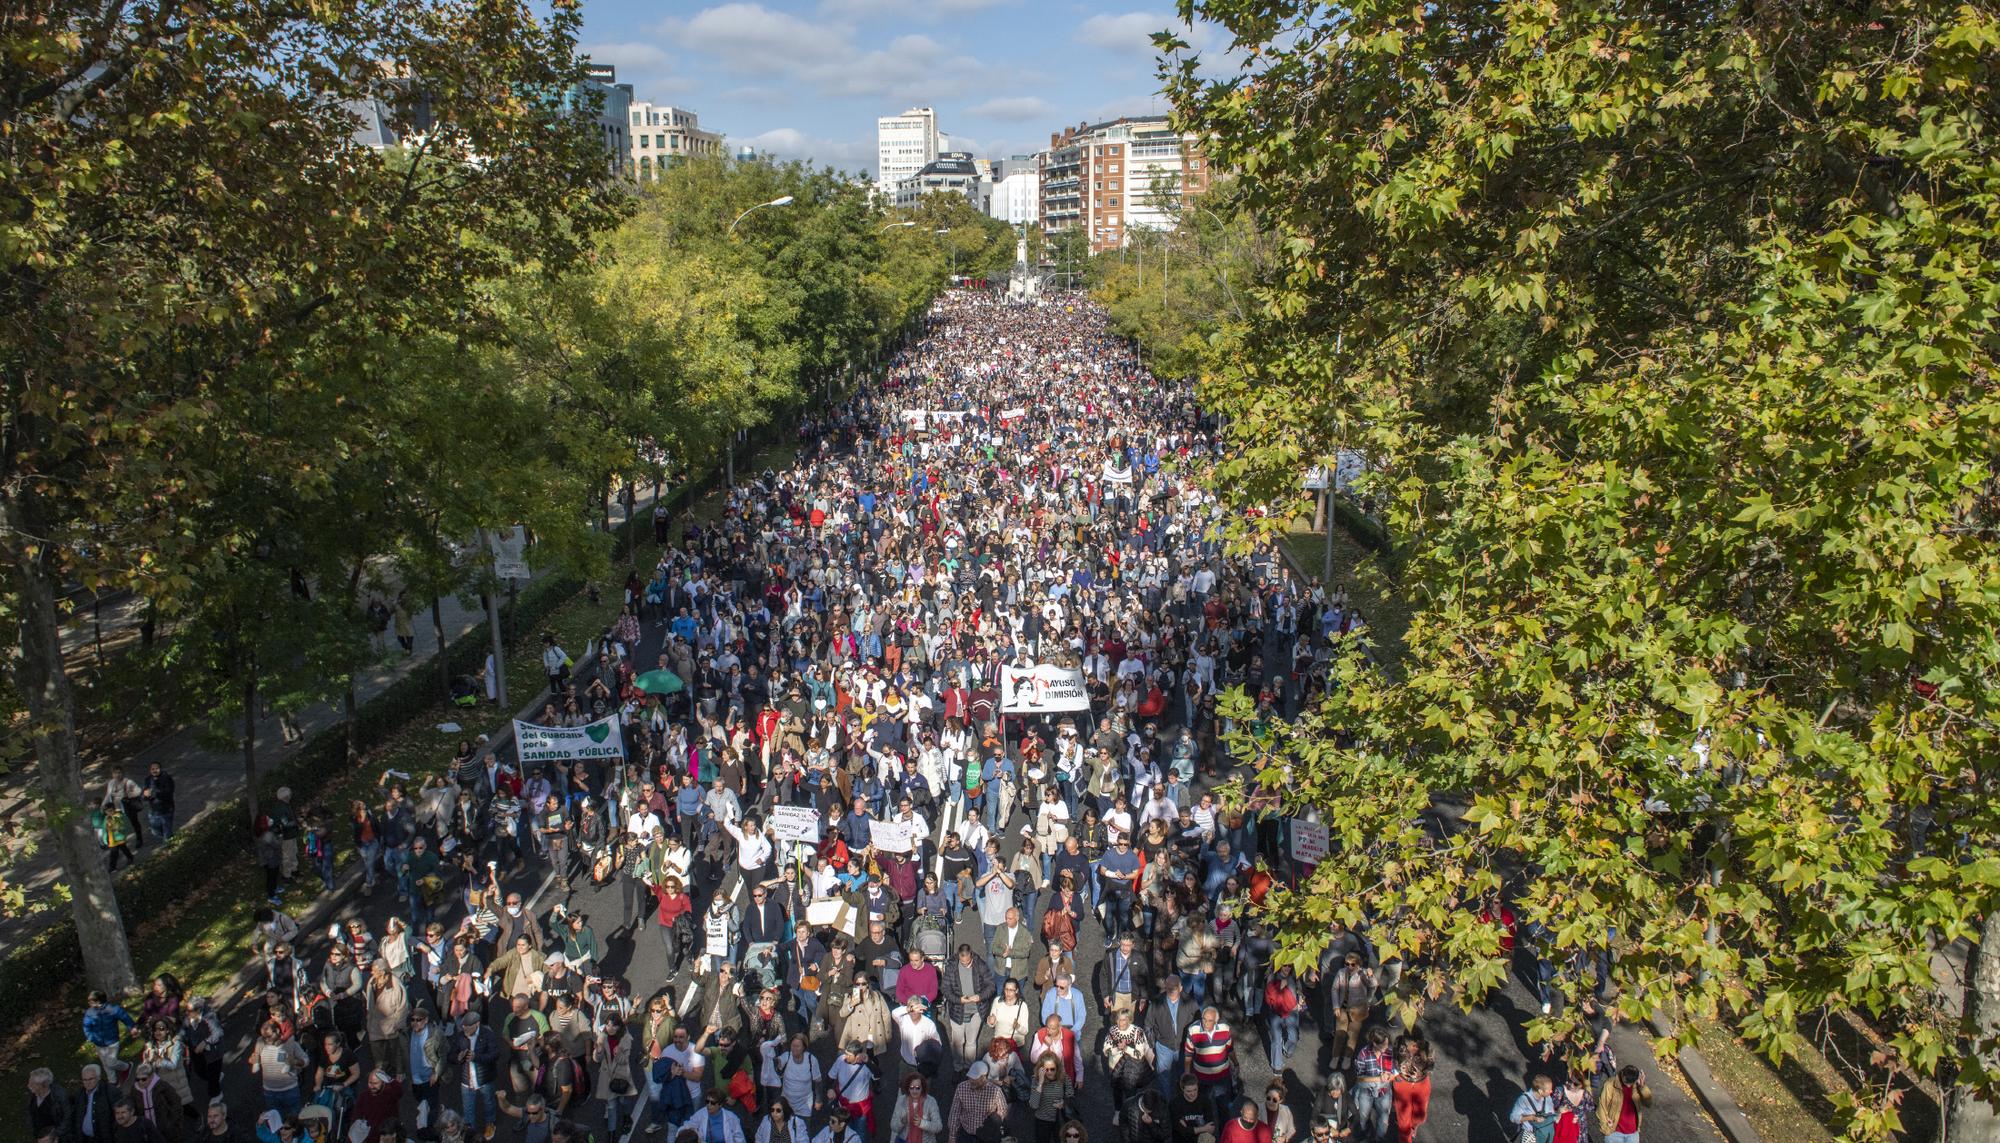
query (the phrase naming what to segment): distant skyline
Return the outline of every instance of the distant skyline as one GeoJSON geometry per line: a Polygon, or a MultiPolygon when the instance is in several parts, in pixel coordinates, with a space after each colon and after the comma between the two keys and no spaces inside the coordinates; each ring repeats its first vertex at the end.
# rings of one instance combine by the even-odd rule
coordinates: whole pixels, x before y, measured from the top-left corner
{"type": "Polygon", "coordinates": [[[1226,37],[1212,28],[1180,25],[1168,5],[1146,9],[1125,4],[1039,3],[1034,0],[767,0],[688,6],[662,18],[660,7],[631,0],[587,0],[581,49],[595,61],[612,64],[639,99],[683,105],[699,114],[702,128],[724,133],[732,149],[747,145],[775,155],[874,175],[876,119],[915,106],[933,106],[953,148],[987,158],[1034,152],[1046,146],[1049,134],[1080,122],[1168,111],[1159,89],[1151,34],[1172,27],[1219,65],[1226,37]]]}

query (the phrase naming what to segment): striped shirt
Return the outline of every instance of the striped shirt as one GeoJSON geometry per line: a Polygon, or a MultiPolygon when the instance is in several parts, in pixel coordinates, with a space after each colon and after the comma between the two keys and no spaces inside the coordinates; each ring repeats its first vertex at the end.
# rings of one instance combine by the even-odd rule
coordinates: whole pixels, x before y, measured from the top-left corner
{"type": "Polygon", "coordinates": [[[1233,1040],[1232,1032],[1225,1022],[1218,1021],[1212,1030],[1198,1023],[1191,1027],[1186,1034],[1184,1046],[1193,1073],[1202,1081],[1214,1081],[1228,1078],[1232,1069],[1231,1059],[1233,1040]]]}

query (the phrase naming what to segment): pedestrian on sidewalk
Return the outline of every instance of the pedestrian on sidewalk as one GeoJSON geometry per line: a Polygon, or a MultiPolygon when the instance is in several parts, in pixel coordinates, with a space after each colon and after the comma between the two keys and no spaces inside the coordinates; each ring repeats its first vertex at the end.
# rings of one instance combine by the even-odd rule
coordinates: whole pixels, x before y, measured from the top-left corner
{"type": "Polygon", "coordinates": [[[115,1085],[122,1066],[118,1057],[124,1039],[136,1032],[136,1021],[121,1004],[114,1003],[106,993],[100,990],[93,990],[87,996],[87,1006],[82,1018],[82,1029],[84,1037],[96,1054],[109,1083],[115,1085]]]}
{"type": "Polygon", "coordinates": [[[545,632],[542,637],[544,647],[542,658],[548,680],[551,697],[559,700],[563,697],[564,689],[573,668],[573,660],[557,642],[553,633],[545,632]]]}
{"type": "Polygon", "coordinates": [[[141,827],[140,818],[144,805],[141,786],[127,777],[122,766],[112,766],[100,804],[107,814],[121,814],[126,820],[127,828],[125,832],[133,849],[142,849],[146,841],[141,827]]]}
{"type": "Polygon", "coordinates": [[[148,826],[162,842],[170,838],[174,832],[175,804],[175,781],[158,760],[149,763],[148,776],[141,793],[146,812],[148,826]]]}
{"type": "Polygon", "coordinates": [[[121,859],[128,866],[136,861],[130,846],[131,833],[128,821],[122,810],[100,808],[92,812],[92,825],[105,852],[109,871],[115,874],[120,866],[121,859]]]}
{"type": "Polygon", "coordinates": [[[392,612],[393,631],[398,644],[406,655],[412,654],[414,650],[414,634],[412,618],[406,592],[398,592],[392,612]]]}
{"type": "Polygon", "coordinates": [[[1640,1068],[1629,1064],[1620,1068],[1617,1075],[1607,1080],[1599,1091],[1596,1113],[1598,1128],[1603,1135],[1604,1143],[1640,1143],[1640,1129],[1645,1113],[1652,1105],[1653,1097],[1640,1068]]]}

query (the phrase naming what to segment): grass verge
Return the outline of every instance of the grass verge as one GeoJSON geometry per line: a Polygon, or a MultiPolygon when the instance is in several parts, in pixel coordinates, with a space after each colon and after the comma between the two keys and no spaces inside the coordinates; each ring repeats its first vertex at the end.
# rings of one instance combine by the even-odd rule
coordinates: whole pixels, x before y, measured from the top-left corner
{"type": "Polygon", "coordinates": [[[1835,1121],[1834,1094],[1851,1089],[1831,1065],[1815,1051],[1789,1056],[1776,1064],[1715,1024],[1700,1024],[1697,1030],[1696,1048],[1763,1138],[1774,1143],[1830,1143],[1838,1137],[1830,1125],[1835,1121]]]}
{"type": "MultiPolygon", "coordinates": [[[[1333,528],[1332,583],[1346,586],[1352,604],[1359,608],[1373,630],[1378,653],[1385,664],[1392,666],[1401,658],[1412,610],[1381,556],[1354,540],[1340,527],[1333,528]]],[[[1280,537],[1280,543],[1311,581],[1318,582],[1326,559],[1327,534],[1323,531],[1312,531],[1300,526],[1280,537]]]]}

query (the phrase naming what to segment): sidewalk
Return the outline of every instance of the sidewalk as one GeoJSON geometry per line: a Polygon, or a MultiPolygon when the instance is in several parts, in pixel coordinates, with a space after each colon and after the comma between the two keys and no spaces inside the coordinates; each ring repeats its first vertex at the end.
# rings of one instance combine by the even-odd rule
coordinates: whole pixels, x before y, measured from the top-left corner
{"type": "MultiPolygon", "coordinates": [[[[151,761],[159,761],[176,782],[176,829],[184,828],[209,808],[238,796],[245,785],[240,741],[221,751],[202,744],[199,729],[185,725],[123,761],[128,776],[141,781],[151,761]]],[[[413,614],[414,652],[405,655],[390,634],[383,637],[388,651],[356,676],[356,704],[364,704],[411,671],[436,671],[437,638],[427,608],[413,614]]],[[[10,879],[23,888],[27,901],[43,901],[65,880],[54,850],[44,845],[25,858],[7,860],[10,879]]],[[[265,716],[256,723],[256,754],[259,774],[290,758],[300,744],[285,745],[277,718],[265,716]]],[[[455,596],[446,596],[440,606],[446,646],[487,624],[483,609],[463,606],[455,596]]],[[[0,916],[0,947],[6,947],[38,930],[61,911],[0,916]]],[[[33,795],[32,763],[18,768],[0,797],[0,814],[15,814],[27,807],[33,795]]],[[[295,721],[305,739],[342,722],[341,702],[337,699],[300,711],[295,721]]],[[[92,617],[86,609],[65,629],[65,645],[87,658],[94,634],[92,617]]],[[[87,798],[102,793],[110,762],[85,765],[82,777],[87,798]]],[[[634,515],[643,520],[650,517],[652,498],[646,493],[635,506],[634,515]]],[[[146,846],[136,853],[140,864],[158,850],[149,832],[146,846]]],[[[119,608],[122,617],[135,627],[143,608],[119,608]]],[[[105,608],[105,639],[111,643],[111,606],[105,608]]],[[[614,528],[624,519],[621,507],[613,510],[614,528]]]]}

